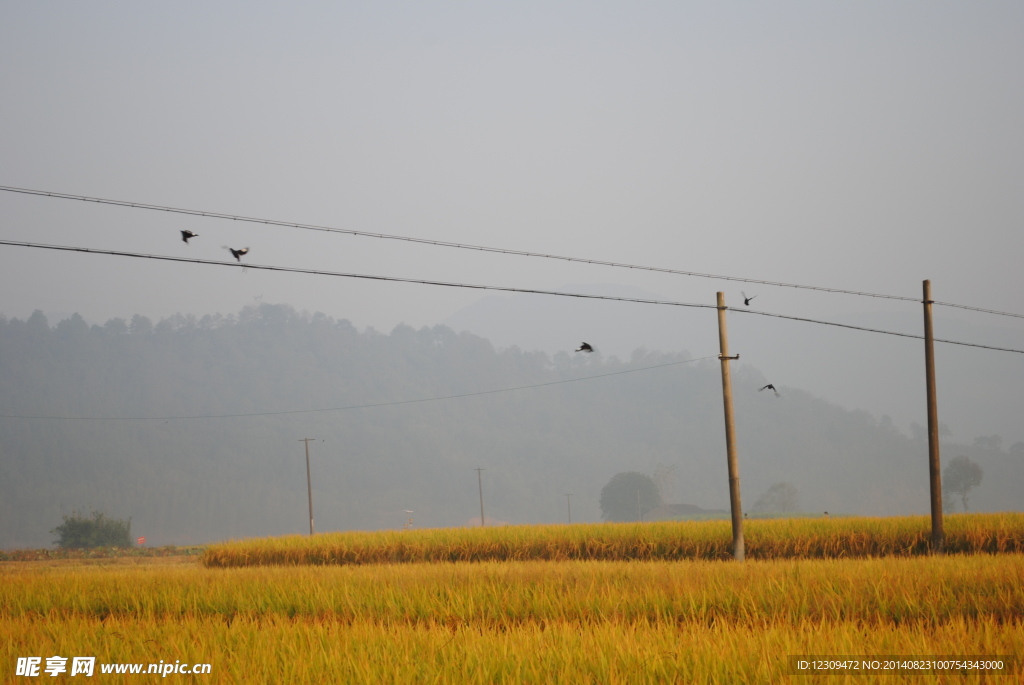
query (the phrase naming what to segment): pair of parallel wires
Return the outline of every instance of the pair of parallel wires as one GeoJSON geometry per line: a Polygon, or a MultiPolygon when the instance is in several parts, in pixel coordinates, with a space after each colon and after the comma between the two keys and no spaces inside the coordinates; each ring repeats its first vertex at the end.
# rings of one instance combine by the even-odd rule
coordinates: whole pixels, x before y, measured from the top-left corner
{"type": "MultiPolygon", "coordinates": [[[[0,186],[0,191],[204,217],[390,240],[477,251],[556,260],[737,282],[911,302],[922,302],[912,297],[706,273],[574,257],[373,232],[141,203],[6,186],[0,186]]],[[[20,241],[0,240],[1,245],[114,256],[248,269],[448,287],[616,301],[680,307],[717,309],[716,305],[545,290],[329,271],[268,265],[240,264],[223,261],[20,241]]],[[[5,416],[1,418],[42,418],[90,420],[159,420],[264,416],[389,406],[505,392],[636,372],[711,358],[703,357],[698,359],[554,382],[435,398],[321,409],[208,416],[144,417],[53,417],[5,416]]],[[[731,308],[736,312],[838,327],[872,333],[919,339],[924,336],[749,309],[731,308]]],[[[935,301],[931,304],[1021,319],[1024,315],[955,303],[935,301]]],[[[1024,350],[936,338],[936,342],[998,351],[1024,354],[1024,350]]]]}

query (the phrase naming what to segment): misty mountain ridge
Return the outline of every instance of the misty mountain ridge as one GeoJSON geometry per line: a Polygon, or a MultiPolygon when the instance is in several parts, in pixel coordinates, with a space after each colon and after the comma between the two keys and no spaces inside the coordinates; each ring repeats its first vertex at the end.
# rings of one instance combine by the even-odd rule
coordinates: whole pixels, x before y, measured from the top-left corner
{"type": "MultiPolygon", "coordinates": [[[[320,314],[300,313],[288,305],[261,304],[232,315],[173,316],[154,323],[142,315],[91,326],[76,315],[52,325],[38,312],[25,320],[0,318],[0,431],[0,547],[46,546],[62,513],[95,509],[132,520],[132,532],[156,544],[186,544],[235,537],[300,533],[308,529],[302,438],[310,436],[316,530],[400,528],[411,509],[416,527],[464,526],[480,514],[475,468],[482,466],[486,517],[512,523],[562,522],[565,515],[565,493],[573,493],[573,521],[599,520],[599,491],[616,472],[673,473],[662,482],[668,501],[719,510],[728,506],[719,363],[714,358],[695,362],[689,352],[632,351],[627,360],[606,352],[599,334],[594,355],[571,352],[585,336],[574,334],[556,354],[495,345],[479,336],[441,325],[417,330],[399,324],[388,335],[320,314]]],[[[880,515],[922,513],[928,510],[926,441],[920,427],[905,434],[887,417],[842,408],[772,377],[783,397],[757,391],[769,380],[749,363],[733,373],[741,482],[747,508],[775,483],[788,481],[798,489],[802,510],[880,515]]],[[[1005,444],[991,434],[965,444],[943,443],[943,461],[964,453],[984,467],[984,481],[969,497],[972,511],[1018,509],[1024,478],[1024,443],[1005,444]]]]}
{"type": "MultiPolygon", "coordinates": [[[[746,314],[738,285],[728,285],[730,352],[741,353],[740,365],[749,363],[779,383],[795,386],[848,408],[864,409],[878,416],[887,415],[908,435],[914,423],[926,424],[925,407],[923,342],[914,339],[746,314]]],[[[518,294],[488,295],[448,317],[443,323],[457,331],[471,331],[498,346],[540,350],[552,355],[581,339],[594,343],[603,354],[629,359],[635,349],[689,350],[698,355],[718,353],[716,312],[712,310],[518,294]]],[[[1024,355],[936,343],[939,417],[957,439],[967,441],[978,435],[1003,434],[1009,442],[1024,441],[1024,426],[1019,419],[1019,407],[1024,405],[1024,384],[1010,380],[1024,378],[1024,355]]],[[[936,338],[1021,349],[1024,345],[1024,332],[1015,321],[999,319],[1001,325],[947,308],[935,307],[936,338]]],[[[905,302],[904,312],[873,310],[811,317],[838,323],[918,336],[923,334],[921,306],[905,302]]],[[[686,294],[671,296],[620,284],[565,284],[556,291],[661,301],[701,302],[686,294]]],[[[749,294],[759,293],[750,308],[785,312],[786,298],[746,287],[749,294]]]]}

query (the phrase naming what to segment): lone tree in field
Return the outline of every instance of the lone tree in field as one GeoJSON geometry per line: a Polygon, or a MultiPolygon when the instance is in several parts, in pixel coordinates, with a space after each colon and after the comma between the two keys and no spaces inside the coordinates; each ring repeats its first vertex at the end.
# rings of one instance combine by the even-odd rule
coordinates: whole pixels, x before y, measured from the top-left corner
{"type": "Polygon", "coordinates": [[[944,493],[959,495],[963,504],[964,512],[968,511],[968,495],[969,491],[981,484],[983,473],[982,468],[968,457],[962,455],[952,459],[943,471],[942,482],[944,493]]]}
{"type": "Polygon", "coordinates": [[[99,547],[117,547],[126,548],[132,546],[130,535],[130,517],[127,521],[107,518],[104,513],[93,511],[90,519],[77,512],[73,512],[71,516],[63,516],[64,523],[50,531],[59,537],[55,542],[61,549],[85,549],[99,547]]]}
{"type": "Polygon", "coordinates": [[[600,505],[603,520],[616,522],[637,521],[642,520],[644,512],[661,505],[661,498],[654,480],[649,476],[636,472],[624,472],[614,475],[602,490],[600,497],[600,505]]]}
{"type": "Polygon", "coordinates": [[[751,510],[755,512],[774,513],[791,513],[799,510],[799,491],[792,483],[786,482],[774,483],[757,501],[751,510]]]}

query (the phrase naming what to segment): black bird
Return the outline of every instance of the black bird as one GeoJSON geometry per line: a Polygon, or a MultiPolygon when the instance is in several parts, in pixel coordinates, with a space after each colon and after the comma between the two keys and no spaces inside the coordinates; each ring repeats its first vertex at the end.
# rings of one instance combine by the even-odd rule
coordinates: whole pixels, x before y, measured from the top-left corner
{"type": "Polygon", "coordinates": [[[581,352],[580,351],[584,352],[589,353],[593,352],[593,349],[591,345],[585,342],[582,342],[580,347],[573,351],[577,352],[581,352]]]}
{"type": "Polygon", "coordinates": [[[749,306],[750,302],[757,297],[756,296],[749,296],[751,297],[746,296],[745,292],[741,291],[743,295],[744,301],[745,306],[749,306]]]}
{"type": "Polygon", "coordinates": [[[759,389],[759,392],[764,390],[767,389],[771,389],[774,393],[776,397],[780,397],[780,393],[778,392],[773,384],[770,383],[766,385],[759,389]]]}
{"type": "Polygon", "coordinates": [[[198,237],[199,234],[195,233],[190,230],[180,230],[183,242],[188,243],[190,238],[198,237]]]}
{"type": "Polygon", "coordinates": [[[241,261],[241,257],[247,254],[250,248],[247,247],[236,250],[229,247],[227,248],[236,259],[239,263],[241,261]]]}

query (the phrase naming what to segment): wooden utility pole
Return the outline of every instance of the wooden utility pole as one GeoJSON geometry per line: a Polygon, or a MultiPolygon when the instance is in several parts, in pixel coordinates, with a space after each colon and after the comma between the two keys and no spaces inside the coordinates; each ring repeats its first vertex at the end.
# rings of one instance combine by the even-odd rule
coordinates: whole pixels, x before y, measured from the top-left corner
{"type": "Polygon", "coordinates": [[[311,489],[310,462],[309,457],[309,441],[316,439],[306,438],[298,440],[304,442],[305,442],[305,452],[307,472],[307,485],[309,509],[309,517],[310,535],[314,535],[314,524],[313,507],[311,489]]]}
{"type": "Polygon", "coordinates": [[[927,413],[932,532],[931,539],[932,554],[943,554],[944,540],[939,435],[939,425],[937,415],[937,409],[932,308],[931,285],[929,280],[923,280],[924,327],[926,375],[927,413]]]}
{"type": "Polygon", "coordinates": [[[478,468],[474,469],[478,472],[478,482],[479,490],[480,506],[480,510],[481,526],[485,525],[484,505],[483,501],[482,488],[482,477],[481,473],[484,468],[478,468]]]}
{"type": "Polygon", "coordinates": [[[724,292],[717,292],[717,301],[720,347],[720,354],[723,394],[729,484],[733,539],[733,554],[736,561],[744,561],[745,549],[743,533],[743,516],[741,503],[739,471],[736,453],[736,444],[729,360],[738,359],[739,355],[729,356],[724,292]]]}
{"type": "Polygon", "coordinates": [[[572,493],[566,493],[567,500],[568,518],[568,522],[570,525],[572,521],[571,516],[571,499],[572,493]]]}

